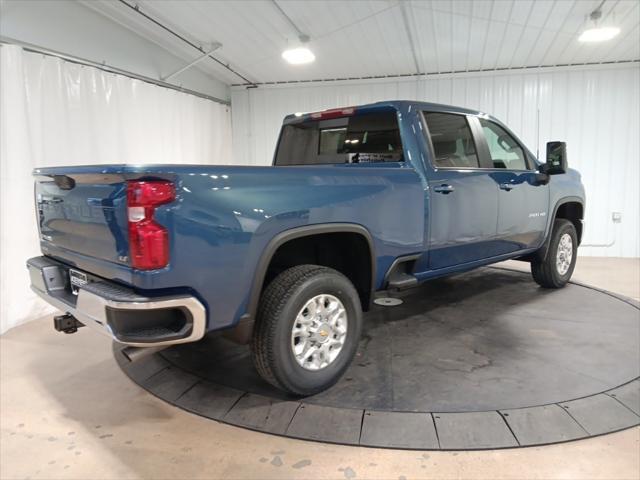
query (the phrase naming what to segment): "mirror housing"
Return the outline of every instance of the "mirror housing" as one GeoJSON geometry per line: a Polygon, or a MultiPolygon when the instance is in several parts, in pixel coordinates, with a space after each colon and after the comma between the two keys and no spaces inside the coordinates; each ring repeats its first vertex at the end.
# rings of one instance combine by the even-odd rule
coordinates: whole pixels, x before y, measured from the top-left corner
{"type": "Polygon", "coordinates": [[[567,172],[568,168],[566,146],[566,142],[554,141],[546,143],[546,162],[543,166],[542,171],[548,175],[563,174],[567,172]]]}

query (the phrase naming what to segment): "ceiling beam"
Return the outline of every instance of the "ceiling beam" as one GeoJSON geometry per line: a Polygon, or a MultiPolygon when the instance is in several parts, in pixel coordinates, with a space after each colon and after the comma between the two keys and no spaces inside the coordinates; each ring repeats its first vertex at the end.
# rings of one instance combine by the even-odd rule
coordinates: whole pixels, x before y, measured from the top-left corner
{"type": "Polygon", "coordinates": [[[59,58],[65,61],[81,65],[93,67],[103,71],[124,76],[142,81],[147,83],[193,95],[198,97],[203,98],[225,105],[229,106],[230,102],[213,96],[159,80],[113,66],[101,63],[49,49],[12,38],[0,36],[0,45],[4,44],[9,45],[18,45],[25,51],[59,58]]]}
{"type": "Polygon", "coordinates": [[[202,47],[197,45],[164,24],[150,15],[141,10],[138,4],[131,4],[125,0],[119,0],[119,2],[156,25],[182,41],[201,52],[214,61],[243,80],[247,85],[256,86],[256,82],[254,82],[235,70],[226,63],[216,58],[212,55],[207,53],[202,47]]]}
{"type": "Polygon", "coordinates": [[[297,25],[289,16],[279,5],[276,0],[271,0],[273,5],[292,27],[296,32],[299,40],[304,43],[309,41],[309,35],[302,31],[297,25]]]}
{"type": "Polygon", "coordinates": [[[182,73],[192,67],[206,58],[214,51],[220,48],[223,45],[217,42],[213,47],[209,49],[203,54],[192,61],[183,67],[166,76],[161,78],[162,81],[168,81],[174,77],[182,73]]]}
{"type": "MultiPolygon", "coordinates": [[[[337,78],[328,78],[297,80],[281,80],[260,82],[255,86],[270,86],[315,84],[328,83],[344,83],[370,81],[397,81],[423,79],[437,77],[465,77],[489,74],[520,74],[528,72],[551,71],[564,71],[571,68],[578,69],[593,67],[611,66],[622,67],[629,65],[640,65],[640,59],[629,59],[627,60],[617,60],[586,63],[550,64],[535,66],[488,68],[425,72],[417,73],[404,73],[385,75],[356,76],[337,78]]],[[[246,87],[246,84],[232,84],[231,87],[246,87]]]]}

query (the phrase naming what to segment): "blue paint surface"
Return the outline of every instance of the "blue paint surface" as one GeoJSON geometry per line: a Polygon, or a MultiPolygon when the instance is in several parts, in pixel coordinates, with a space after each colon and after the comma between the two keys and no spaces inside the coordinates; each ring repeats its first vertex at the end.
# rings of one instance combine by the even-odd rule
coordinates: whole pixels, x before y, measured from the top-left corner
{"type": "MultiPolygon", "coordinates": [[[[422,280],[516,256],[539,249],[548,234],[555,206],[563,199],[572,197],[584,203],[584,192],[578,172],[552,176],[548,185],[534,185],[535,172],[493,169],[459,170],[433,168],[430,144],[420,111],[437,110],[491,118],[479,112],[437,105],[400,101],[358,107],[358,112],[390,107],[397,110],[406,161],[393,163],[274,167],[183,165],[114,165],[44,168],[34,170],[42,253],[95,274],[131,286],[148,296],[187,290],[200,298],[207,308],[209,331],[233,326],[246,311],[256,267],[269,242],[279,233],[301,226],[330,223],[350,223],[365,227],[373,239],[376,270],[375,289],[383,288],[385,275],[396,257],[420,253],[414,273],[422,280]],[[155,220],[170,231],[170,264],[164,269],[144,272],[129,268],[125,181],[136,179],[168,179],[176,184],[177,200],[156,209],[155,220]],[[56,175],[73,178],[76,186],[66,191],[54,182],[56,175]],[[433,188],[443,184],[455,186],[455,192],[445,195],[434,192],[433,188]],[[507,193],[498,185],[508,182],[515,186],[507,193]]],[[[284,123],[298,122],[307,117],[287,116],[284,123]]],[[[530,161],[536,162],[532,154],[527,151],[530,161]]]]}

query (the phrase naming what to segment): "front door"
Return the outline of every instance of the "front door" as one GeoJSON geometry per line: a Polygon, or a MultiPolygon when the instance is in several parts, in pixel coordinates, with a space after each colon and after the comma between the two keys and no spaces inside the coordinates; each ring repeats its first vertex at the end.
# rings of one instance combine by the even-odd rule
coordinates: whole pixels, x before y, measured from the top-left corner
{"type": "Polygon", "coordinates": [[[549,190],[548,185],[537,182],[534,161],[513,135],[497,123],[482,118],[478,120],[483,132],[489,156],[494,169],[491,175],[499,189],[498,201],[499,209],[497,232],[501,253],[505,254],[539,246],[543,241],[546,228],[549,202],[549,190]]]}
{"type": "Polygon", "coordinates": [[[429,212],[428,251],[427,270],[431,271],[465,264],[496,255],[496,234],[498,210],[498,191],[496,183],[490,176],[491,172],[480,168],[478,150],[466,115],[450,113],[424,112],[423,116],[429,133],[431,152],[431,161],[426,166],[429,171],[429,212]]]}

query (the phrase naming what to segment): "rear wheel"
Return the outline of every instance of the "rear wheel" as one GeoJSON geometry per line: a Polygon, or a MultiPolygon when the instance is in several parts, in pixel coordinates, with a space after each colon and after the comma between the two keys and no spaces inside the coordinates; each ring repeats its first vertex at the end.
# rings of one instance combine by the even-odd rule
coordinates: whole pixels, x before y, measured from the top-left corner
{"type": "Polygon", "coordinates": [[[541,261],[533,261],[531,264],[531,270],[534,280],[541,286],[545,288],[559,288],[564,287],[571,277],[574,269],[577,257],[577,236],[575,226],[569,220],[563,219],[556,219],[554,225],[548,251],[545,259],[541,261]]]}
{"type": "Polygon", "coordinates": [[[313,265],[301,265],[289,269],[279,274],[265,290],[261,298],[252,344],[253,359],[257,370],[264,379],[278,388],[297,395],[311,395],[326,389],[336,382],[348,367],[356,351],[361,330],[362,316],[359,296],[353,285],[344,275],[330,268],[313,265]]]}

